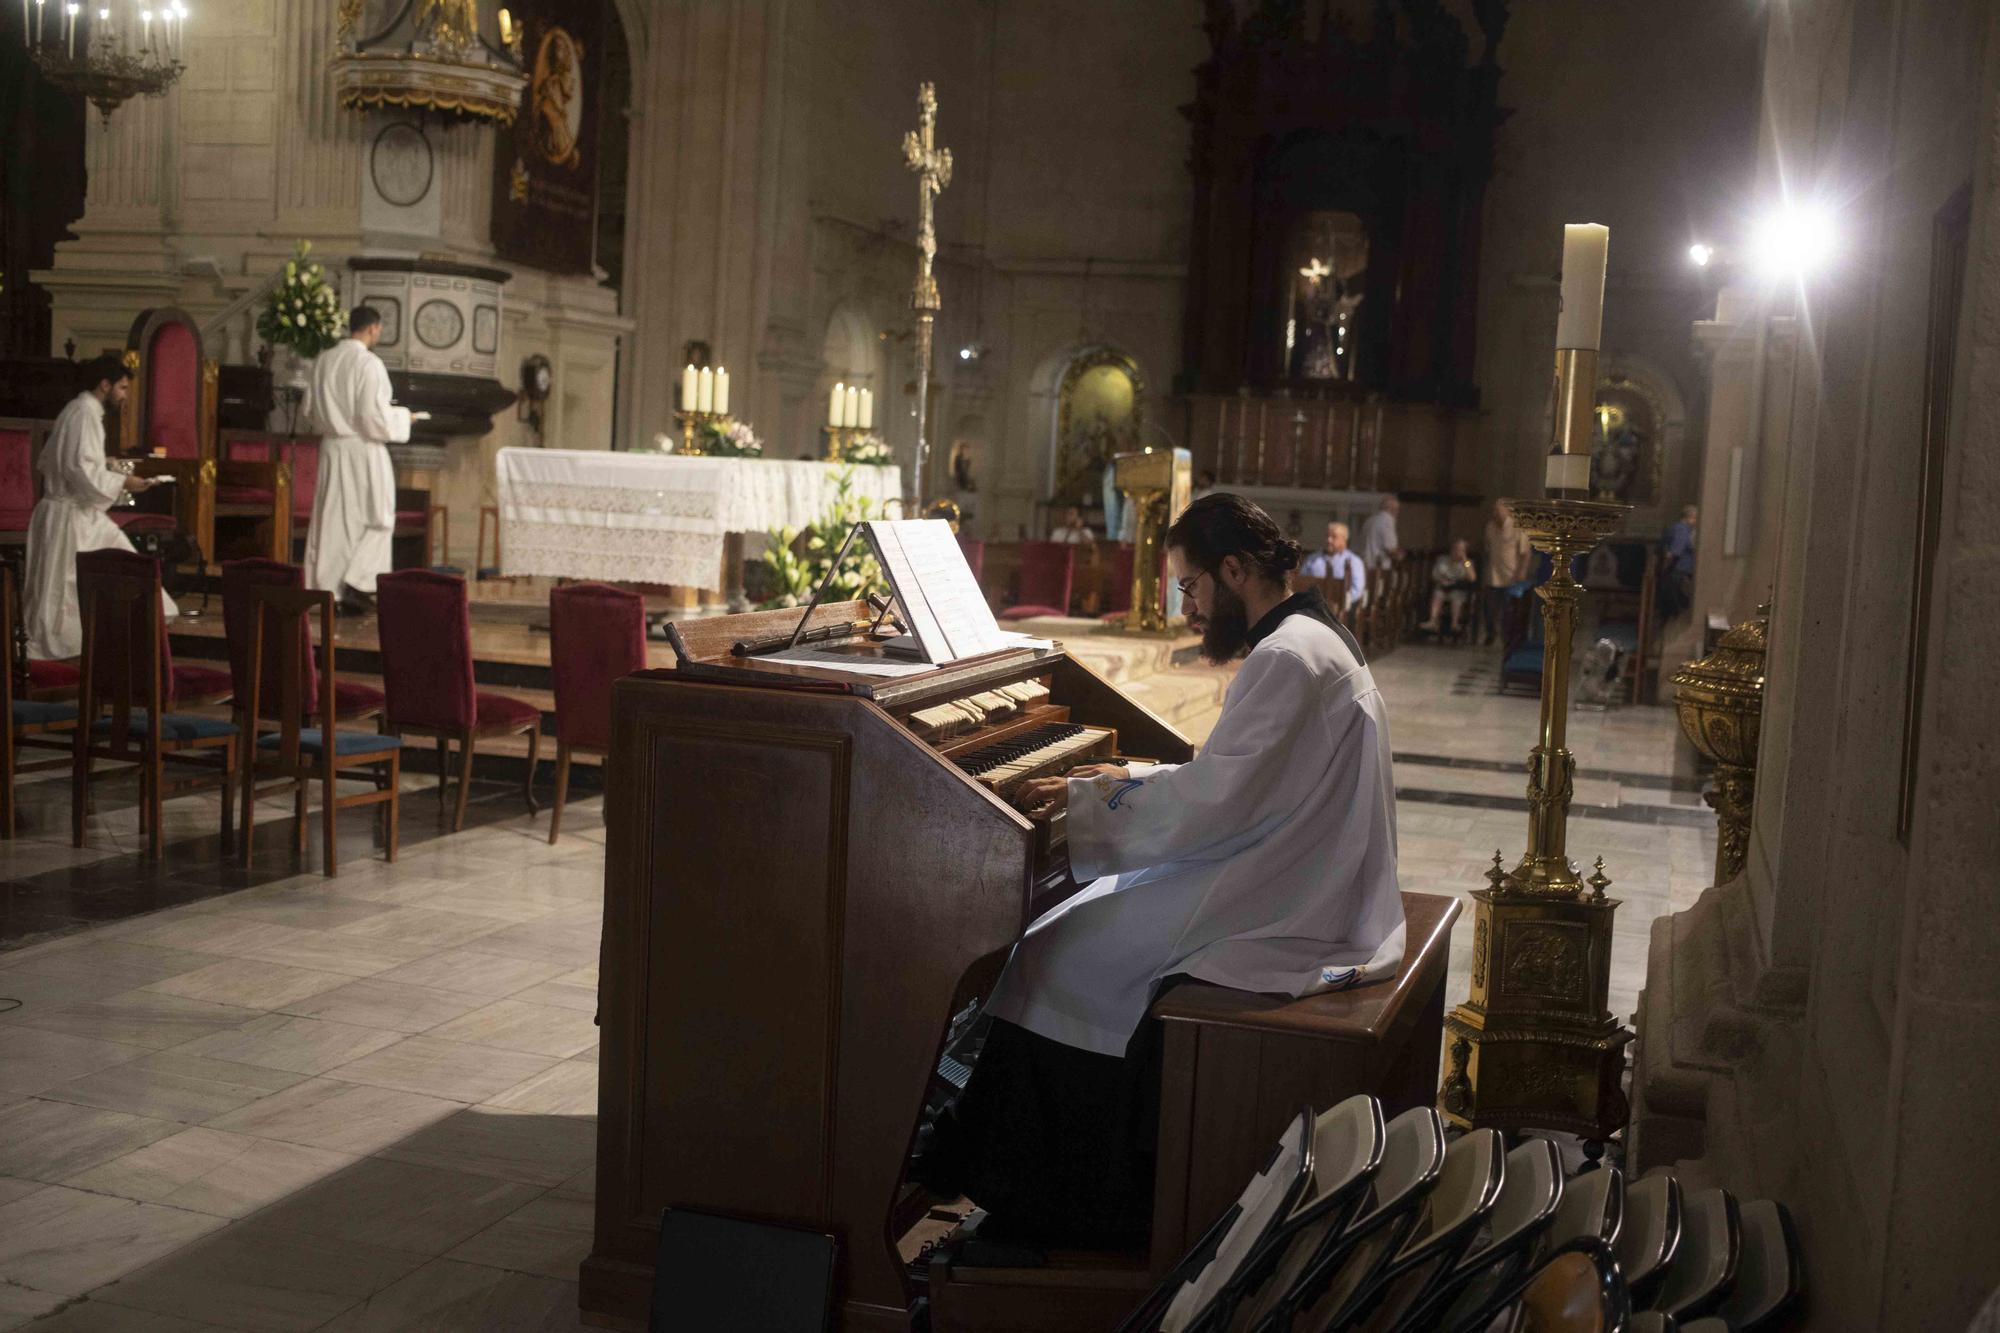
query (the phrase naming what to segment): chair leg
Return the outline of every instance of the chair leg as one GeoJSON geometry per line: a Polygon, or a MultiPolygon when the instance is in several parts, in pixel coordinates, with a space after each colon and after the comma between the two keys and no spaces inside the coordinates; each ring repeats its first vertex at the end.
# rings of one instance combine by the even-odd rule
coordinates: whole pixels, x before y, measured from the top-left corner
{"type": "Polygon", "coordinates": [[[0,747],[0,838],[12,839],[16,834],[14,788],[14,741],[11,732],[4,738],[4,747],[0,747]]]}
{"type": "Polygon", "coordinates": [[[157,748],[152,748],[146,758],[144,769],[148,779],[144,807],[150,823],[148,835],[149,855],[156,860],[163,856],[164,844],[162,824],[163,806],[161,791],[163,784],[163,761],[157,748]]]}
{"type": "Polygon", "coordinates": [[[389,799],[387,803],[388,832],[387,837],[387,862],[395,862],[398,850],[400,795],[400,751],[392,753],[389,771],[389,799]]]}
{"type": "Polygon", "coordinates": [[[474,733],[467,731],[460,738],[462,760],[456,808],[452,826],[454,834],[461,830],[466,812],[476,744],[474,733]]]}
{"type": "Polygon", "coordinates": [[[322,823],[323,827],[323,876],[330,878],[337,876],[337,794],[336,789],[337,773],[331,741],[334,734],[330,728],[323,734],[327,743],[321,747],[320,779],[323,805],[322,823]]]}
{"type": "Polygon", "coordinates": [[[567,787],[571,757],[570,747],[567,741],[558,739],[558,747],[554,799],[551,809],[551,819],[548,841],[553,846],[557,841],[562,813],[566,802],[567,787]]]}
{"type": "Polygon", "coordinates": [[[541,734],[541,724],[538,717],[529,732],[529,748],[526,772],[523,783],[523,793],[531,819],[539,811],[534,794],[534,780],[538,763],[541,734]]]}
{"type": "Polygon", "coordinates": [[[221,788],[221,843],[225,856],[234,845],[234,823],[232,799],[234,794],[235,776],[239,759],[239,737],[231,737],[226,746],[224,776],[221,788]]]}
{"type": "Polygon", "coordinates": [[[90,764],[86,743],[90,728],[88,718],[79,721],[78,734],[74,743],[72,767],[72,831],[73,847],[83,848],[90,772],[90,764]]]}
{"type": "Polygon", "coordinates": [[[302,862],[306,852],[309,782],[295,770],[289,774],[294,785],[294,856],[302,862]]]}
{"type": "Polygon", "coordinates": [[[240,855],[246,863],[253,856],[255,812],[255,752],[253,747],[246,756],[240,770],[241,829],[239,836],[240,855]]]}
{"type": "Polygon", "coordinates": [[[439,736],[436,742],[438,777],[437,798],[440,815],[446,810],[447,785],[449,773],[449,743],[447,737],[439,736]]]}

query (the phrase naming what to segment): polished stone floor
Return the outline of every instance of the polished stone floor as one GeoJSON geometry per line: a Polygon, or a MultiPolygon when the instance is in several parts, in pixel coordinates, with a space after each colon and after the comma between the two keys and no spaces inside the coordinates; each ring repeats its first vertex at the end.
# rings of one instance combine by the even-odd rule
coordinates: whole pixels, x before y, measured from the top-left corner
{"type": "MultiPolygon", "coordinates": [[[[426,777],[409,780],[403,854],[393,868],[372,857],[368,816],[347,818],[339,878],[295,872],[280,819],[248,867],[218,856],[214,799],[190,796],[169,807],[169,855],[156,866],[140,860],[136,816],[107,797],[91,820],[89,851],[69,849],[64,787],[27,784],[22,838],[0,845],[0,883],[21,909],[0,950],[0,1329],[186,1332],[197,1330],[533,1330],[577,1328],[575,1271],[588,1246],[593,1179],[597,1034],[593,1025],[604,834],[599,800],[572,803],[556,848],[505,785],[480,789],[465,833],[440,835],[426,777]]],[[[1537,716],[1534,699],[1496,695],[1490,653],[1409,645],[1376,664],[1392,718],[1404,887],[1462,895],[1477,887],[1495,849],[1518,857],[1525,835],[1522,767],[1537,716]]],[[[1614,1012],[1631,1012],[1653,917],[1686,906],[1706,883],[1715,835],[1669,709],[1628,708],[1574,716],[1571,739],[1579,767],[1571,851],[1582,862],[1602,855],[1621,899],[1612,996],[1614,1012]]],[[[1470,930],[1456,935],[1451,998],[1464,994],[1470,930]]],[[[1204,735],[1212,718],[1194,715],[1182,725],[1204,735]]]]}

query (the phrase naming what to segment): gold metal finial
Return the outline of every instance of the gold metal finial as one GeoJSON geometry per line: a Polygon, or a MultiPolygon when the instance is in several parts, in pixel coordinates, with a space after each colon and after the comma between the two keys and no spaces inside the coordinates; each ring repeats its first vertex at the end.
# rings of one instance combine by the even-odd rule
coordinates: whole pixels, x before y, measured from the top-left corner
{"type": "Polygon", "coordinates": [[[1586,881],[1592,889],[1593,899],[1601,901],[1605,895],[1604,891],[1612,882],[1604,871],[1604,858],[1600,855],[1595,861],[1595,871],[1586,881]]]}
{"type": "Polygon", "coordinates": [[[1495,892],[1501,892],[1508,877],[1504,866],[1503,853],[1497,848],[1494,854],[1492,867],[1486,872],[1485,877],[1495,892]]]}

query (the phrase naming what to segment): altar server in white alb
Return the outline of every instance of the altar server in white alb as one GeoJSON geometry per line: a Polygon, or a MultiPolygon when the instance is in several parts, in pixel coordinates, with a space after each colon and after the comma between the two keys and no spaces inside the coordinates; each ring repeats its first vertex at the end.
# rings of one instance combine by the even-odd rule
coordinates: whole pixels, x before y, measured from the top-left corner
{"type": "Polygon", "coordinates": [[[395,508],[395,477],[386,445],[410,439],[411,412],[393,404],[388,370],[373,349],[382,331],[379,311],[363,304],[350,312],[350,336],[315,359],[308,410],[322,433],[314,506],[304,554],[309,587],[333,592],[344,608],[371,610],[378,575],[390,570],[395,508]]]}
{"type": "MultiPolygon", "coordinates": [[[[60,413],[38,461],[44,490],[33,511],[28,535],[24,598],[28,657],[49,660],[75,657],[82,652],[82,625],[75,566],[77,553],[110,548],[132,551],[133,546],[107,512],[126,492],[140,493],[160,483],[157,479],[137,477],[111,467],[105,458],[105,408],[123,406],[130,385],[130,370],[115,356],[102,356],[84,365],[81,392],[60,413]]],[[[176,606],[162,593],[166,615],[176,615],[176,606]]]]}
{"type": "Polygon", "coordinates": [[[1151,1141],[1158,1099],[1157,1038],[1148,1007],[1168,978],[1189,978],[1247,991],[1293,996],[1391,977],[1402,961],[1406,930],[1397,879],[1394,793],[1386,710],[1355,640],[1334,619],[1317,588],[1287,597],[1284,580],[1301,553],[1264,511],[1238,495],[1216,493],[1193,503],[1168,531],[1169,557],[1206,657],[1218,663],[1245,656],[1209,740],[1188,764],[1097,766],[1026,784],[1016,800],[1038,818],[1066,810],[1071,872],[1086,888],[1033,925],[1014,951],[986,1008],[994,1021],[966,1092],[933,1130],[918,1175],[934,1188],[959,1188],[1020,1238],[1073,1243],[1115,1241],[1143,1231],[1151,1215],[1151,1141]]]}

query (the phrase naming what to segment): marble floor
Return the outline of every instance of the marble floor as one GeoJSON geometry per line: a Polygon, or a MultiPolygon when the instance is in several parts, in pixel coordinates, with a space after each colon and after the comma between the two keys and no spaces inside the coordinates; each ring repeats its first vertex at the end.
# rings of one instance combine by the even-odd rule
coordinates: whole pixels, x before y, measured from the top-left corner
{"type": "MultiPolygon", "coordinates": [[[[576,1328],[576,1269],[590,1242],[598,1038],[593,1025],[604,835],[600,800],[573,801],[555,848],[506,786],[479,792],[465,833],[437,832],[425,778],[411,778],[398,864],[372,859],[367,816],[349,817],[339,878],[296,872],[278,827],[248,867],[218,857],[213,798],[187,797],[169,807],[169,855],[157,866],[141,861],[134,812],[105,802],[91,820],[89,851],[69,849],[62,788],[28,783],[22,838],[0,845],[0,884],[9,899],[85,901],[61,919],[20,916],[0,947],[0,1330],[189,1333],[199,1330],[547,1330],[576,1328]]],[[[1410,645],[1376,665],[1392,718],[1404,887],[1460,895],[1478,887],[1495,848],[1517,857],[1526,833],[1521,765],[1536,722],[1535,700],[1495,695],[1490,653],[1410,645]]],[[[1574,716],[1571,741],[1579,766],[1571,852],[1582,861],[1602,855],[1621,899],[1612,996],[1616,1013],[1634,1007],[1651,919],[1688,905],[1706,883],[1715,835],[1669,709],[1628,708],[1574,716]]],[[[1456,932],[1450,996],[1465,993],[1470,930],[1456,932]]],[[[1182,723],[1204,735],[1212,716],[1182,723]]]]}

